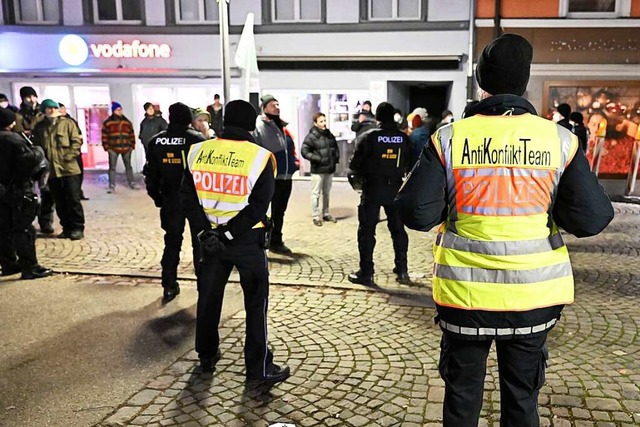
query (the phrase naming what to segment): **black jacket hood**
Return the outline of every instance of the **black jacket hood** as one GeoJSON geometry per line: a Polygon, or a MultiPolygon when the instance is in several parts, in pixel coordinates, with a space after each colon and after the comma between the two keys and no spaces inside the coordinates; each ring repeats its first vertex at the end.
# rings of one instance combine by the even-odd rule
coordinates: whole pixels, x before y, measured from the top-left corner
{"type": "Polygon", "coordinates": [[[503,115],[508,112],[512,115],[520,115],[528,113],[538,115],[534,107],[529,101],[522,97],[510,94],[502,94],[500,95],[495,95],[485,99],[465,110],[462,118],[467,118],[477,114],[486,115],[503,115]]]}

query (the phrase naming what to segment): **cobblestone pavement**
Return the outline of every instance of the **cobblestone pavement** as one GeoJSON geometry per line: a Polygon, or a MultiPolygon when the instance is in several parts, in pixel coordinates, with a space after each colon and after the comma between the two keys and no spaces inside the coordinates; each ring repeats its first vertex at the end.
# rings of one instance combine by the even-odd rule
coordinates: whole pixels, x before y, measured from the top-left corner
{"type": "MultiPolygon", "coordinates": [[[[245,388],[242,359],[244,316],[241,311],[221,327],[222,358],[214,375],[199,373],[196,354],[190,350],[110,414],[98,425],[199,426],[267,426],[280,422],[303,426],[440,426],[443,385],[437,371],[440,333],[433,324],[434,311],[429,302],[428,272],[433,234],[411,234],[410,268],[417,284],[409,288],[394,284],[386,271],[392,269],[391,246],[385,230],[379,229],[379,246],[377,250],[378,282],[386,292],[344,286],[345,275],[356,266],[357,252],[355,242],[355,198],[344,186],[336,185],[334,212],[343,220],[317,229],[310,224],[306,183],[296,183],[284,239],[300,256],[289,261],[271,258],[272,278],[275,283],[330,286],[272,286],[269,311],[270,340],[277,362],[287,362],[292,368],[292,378],[268,391],[245,388]]],[[[576,276],[576,302],[566,308],[561,321],[549,336],[550,357],[546,383],[540,395],[540,413],[542,426],[640,426],[640,311],[638,307],[640,288],[640,205],[616,204],[617,217],[603,235],[587,239],[567,238],[576,276]]],[[[89,221],[101,222],[88,227],[86,240],[78,242],[42,238],[39,243],[41,260],[60,269],[99,273],[156,275],[162,236],[154,228],[157,214],[143,198],[143,193],[124,190],[117,203],[109,203],[100,195],[86,205],[89,221]]],[[[499,394],[495,353],[489,359],[481,426],[499,426],[499,394]]],[[[188,265],[184,265],[183,275],[188,276],[188,265]]]]}

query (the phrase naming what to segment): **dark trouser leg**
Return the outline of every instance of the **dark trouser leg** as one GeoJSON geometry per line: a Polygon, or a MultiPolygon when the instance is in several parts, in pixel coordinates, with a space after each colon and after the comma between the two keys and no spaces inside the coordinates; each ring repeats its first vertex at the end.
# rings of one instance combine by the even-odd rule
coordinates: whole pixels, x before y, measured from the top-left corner
{"type": "Polygon", "coordinates": [[[36,216],[38,206],[37,197],[32,193],[27,201],[26,197],[18,208],[13,210],[13,224],[12,235],[13,245],[15,249],[22,272],[27,272],[32,270],[38,264],[37,260],[35,243],[36,239],[36,231],[32,224],[36,216]],[[31,203],[27,202],[31,199],[31,203]]]}
{"type": "Polygon", "coordinates": [[[491,346],[492,340],[484,340],[478,341],[457,339],[450,334],[444,333],[441,342],[441,352],[439,366],[440,374],[445,383],[445,393],[443,409],[443,427],[477,426],[483,401],[483,389],[486,370],[486,360],[491,346]]]}
{"type": "Polygon", "coordinates": [[[271,238],[271,244],[275,245],[279,245],[283,243],[282,229],[283,227],[284,216],[292,190],[292,180],[283,180],[277,179],[275,182],[275,190],[273,195],[271,208],[272,212],[273,228],[271,238]]]}
{"type": "Polygon", "coordinates": [[[117,161],[119,154],[112,150],[108,150],[109,170],[108,169],[109,184],[109,188],[113,189],[116,185],[116,169],[117,161]]]}
{"type": "Polygon", "coordinates": [[[396,269],[400,272],[407,272],[408,270],[407,262],[408,242],[408,236],[406,232],[397,210],[393,205],[385,205],[384,209],[387,216],[387,226],[390,232],[392,238],[395,257],[395,261],[394,259],[396,269]]]}
{"type": "Polygon", "coordinates": [[[64,231],[69,232],[76,230],[80,231],[84,231],[84,211],[81,203],[80,192],[80,175],[74,175],[57,178],[50,178],[49,184],[59,218],[64,231]]]}
{"type": "Polygon", "coordinates": [[[190,222],[189,224],[191,241],[192,249],[193,260],[194,270],[197,276],[199,270],[200,256],[201,258],[200,249],[200,244],[197,235],[196,231],[192,228],[190,222]]]}
{"type": "Polygon", "coordinates": [[[160,210],[161,227],[165,231],[164,240],[164,252],[161,260],[162,272],[162,283],[163,287],[173,287],[177,280],[177,270],[179,262],[185,224],[185,219],[180,210],[177,201],[177,194],[163,197],[163,204],[160,210]]]}
{"type": "Polygon", "coordinates": [[[496,341],[500,382],[501,404],[501,413],[500,426],[539,427],[538,400],[539,391],[544,384],[546,363],[548,356],[546,342],[547,333],[540,336],[531,338],[500,341],[496,341]]]}
{"type": "Polygon", "coordinates": [[[360,260],[360,270],[365,275],[373,275],[374,271],[373,254],[376,243],[375,233],[377,224],[379,220],[380,205],[378,203],[366,201],[363,197],[358,208],[358,217],[359,223],[357,235],[360,260]]]}
{"type": "Polygon", "coordinates": [[[17,267],[18,261],[13,242],[12,230],[13,228],[13,221],[12,208],[7,204],[0,202],[0,266],[5,273],[17,267]]]}
{"type": "Polygon", "coordinates": [[[197,278],[198,293],[196,327],[196,338],[195,349],[200,358],[211,358],[215,356],[218,350],[219,344],[219,334],[218,329],[223,301],[224,290],[233,266],[231,262],[222,259],[222,257],[208,257],[199,264],[199,270],[197,278]]]}
{"type": "Polygon", "coordinates": [[[65,232],[70,232],[71,230],[69,222],[67,215],[67,210],[66,199],[64,189],[63,178],[51,177],[48,182],[48,186],[50,190],[51,196],[55,205],[55,208],[60,221],[61,226],[65,232]]]}
{"type": "Polygon", "coordinates": [[[77,158],[77,162],[80,169],[80,187],[81,197],[85,196],[82,190],[83,181],[84,173],[84,167],[82,155],[81,153],[77,158]]]}
{"type": "Polygon", "coordinates": [[[253,378],[263,378],[267,367],[272,364],[273,356],[268,348],[267,329],[267,313],[269,289],[269,284],[267,260],[264,249],[257,245],[230,249],[229,257],[233,257],[234,263],[239,272],[241,285],[243,289],[246,318],[245,363],[247,376],[253,378]]]}
{"type": "Polygon", "coordinates": [[[131,186],[135,184],[135,180],[133,171],[131,163],[131,159],[132,153],[130,150],[129,152],[123,153],[122,156],[123,161],[125,169],[127,180],[129,185],[131,186]]]}
{"type": "Polygon", "coordinates": [[[48,184],[40,188],[40,195],[41,199],[40,212],[38,218],[38,222],[41,229],[45,229],[51,227],[53,223],[54,205],[54,199],[48,184]]]}

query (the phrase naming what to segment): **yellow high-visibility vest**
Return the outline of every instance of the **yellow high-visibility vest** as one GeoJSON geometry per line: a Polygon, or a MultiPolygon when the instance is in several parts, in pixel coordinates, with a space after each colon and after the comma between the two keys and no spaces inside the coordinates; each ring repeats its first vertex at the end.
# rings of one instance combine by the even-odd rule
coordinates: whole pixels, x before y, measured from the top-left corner
{"type": "Polygon", "coordinates": [[[449,217],[441,226],[434,248],[433,298],[437,304],[464,310],[521,311],[572,303],[574,298],[574,282],[568,251],[557,228],[550,215],[560,177],[578,149],[578,140],[570,131],[547,120],[531,114],[514,116],[474,116],[441,128],[434,135],[433,142],[446,171],[449,217]]]}
{"type": "MultiPolygon", "coordinates": [[[[271,161],[274,169],[274,178],[276,173],[275,158],[270,151],[250,142],[221,139],[215,139],[202,142],[191,146],[188,154],[187,165],[192,175],[199,201],[204,210],[207,217],[214,228],[224,224],[234,217],[246,206],[253,187],[269,161],[271,161]]],[[[264,227],[263,222],[259,222],[254,228],[264,227]]]]}

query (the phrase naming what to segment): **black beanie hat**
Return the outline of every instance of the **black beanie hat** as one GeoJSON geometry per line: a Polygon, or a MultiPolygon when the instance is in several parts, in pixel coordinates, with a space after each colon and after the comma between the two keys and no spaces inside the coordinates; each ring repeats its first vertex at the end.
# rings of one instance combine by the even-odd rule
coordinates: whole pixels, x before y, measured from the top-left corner
{"type": "Polygon", "coordinates": [[[584,119],[583,115],[579,112],[571,112],[569,116],[569,119],[577,124],[583,124],[584,120],[584,119]]]}
{"type": "Polygon", "coordinates": [[[11,110],[7,108],[0,108],[0,130],[3,130],[11,124],[16,120],[16,114],[11,110]]]}
{"type": "Polygon", "coordinates": [[[36,96],[37,98],[37,94],[34,88],[29,86],[24,86],[19,89],[20,97],[23,99],[29,96],[36,96]]]}
{"type": "Polygon", "coordinates": [[[506,94],[511,94],[522,96],[525,92],[530,75],[530,67],[533,55],[532,45],[522,36],[507,33],[494,40],[484,48],[477,62],[476,73],[476,78],[480,87],[491,95],[506,94]]]}
{"type": "Polygon", "coordinates": [[[564,118],[569,119],[569,117],[571,113],[571,106],[568,104],[565,103],[558,105],[557,110],[563,117],[564,118]]]}
{"type": "Polygon", "coordinates": [[[175,125],[189,125],[193,120],[191,109],[186,105],[180,102],[172,104],[169,108],[169,122],[175,125]]]}
{"type": "Polygon", "coordinates": [[[253,105],[243,100],[235,100],[228,103],[225,108],[223,122],[223,127],[231,126],[238,127],[250,132],[251,131],[255,130],[256,120],[258,115],[253,105]]]}
{"type": "Polygon", "coordinates": [[[383,102],[377,105],[375,119],[382,123],[390,123],[394,122],[395,109],[392,104],[387,102],[383,102]]]}

